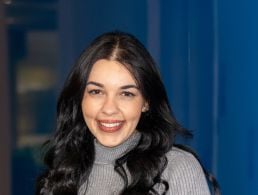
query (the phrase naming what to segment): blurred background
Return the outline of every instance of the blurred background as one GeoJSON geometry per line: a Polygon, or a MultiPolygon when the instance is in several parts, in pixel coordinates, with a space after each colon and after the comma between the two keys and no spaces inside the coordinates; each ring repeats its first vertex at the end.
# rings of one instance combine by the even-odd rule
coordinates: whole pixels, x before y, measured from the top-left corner
{"type": "Polygon", "coordinates": [[[158,65],[164,80],[175,115],[183,125],[193,131],[194,137],[189,143],[198,153],[205,167],[217,177],[221,186],[222,194],[229,195],[258,195],[258,66],[258,0],[99,0],[1,0],[0,7],[0,137],[0,195],[34,195],[34,185],[36,176],[40,173],[42,167],[39,149],[44,140],[54,132],[56,100],[68,72],[75,60],[92,39],[104,32],[112,30],[120,30],[132,33],[140,39],[152,54],[158,65]]]}

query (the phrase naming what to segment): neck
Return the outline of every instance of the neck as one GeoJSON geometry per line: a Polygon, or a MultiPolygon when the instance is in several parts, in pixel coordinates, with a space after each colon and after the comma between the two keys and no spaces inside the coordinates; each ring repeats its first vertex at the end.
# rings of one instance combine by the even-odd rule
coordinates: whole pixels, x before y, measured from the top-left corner
{"type": "Polygon", "coordinates": [[[128,139],[119,145],[114,147],[108,147],[101,145],[96,139],[94,143],[95,147],[95,163],[98,164],[114,164],[116,159],[120,158],[121,157],[132,149],[137,145],[139,141],[141,136],[139,132],[137,131],[135,131],[128,139]]]}

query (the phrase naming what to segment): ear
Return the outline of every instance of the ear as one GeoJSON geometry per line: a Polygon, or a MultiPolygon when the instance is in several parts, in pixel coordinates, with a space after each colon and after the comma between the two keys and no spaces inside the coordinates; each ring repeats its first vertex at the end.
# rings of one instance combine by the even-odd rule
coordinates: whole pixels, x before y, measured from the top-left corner
{"type": "Polygon", "coordinates": [[[149,104],[146,102],[145,102],[142,108],[142,112],[145,112],[149,110],[149,104]]]}

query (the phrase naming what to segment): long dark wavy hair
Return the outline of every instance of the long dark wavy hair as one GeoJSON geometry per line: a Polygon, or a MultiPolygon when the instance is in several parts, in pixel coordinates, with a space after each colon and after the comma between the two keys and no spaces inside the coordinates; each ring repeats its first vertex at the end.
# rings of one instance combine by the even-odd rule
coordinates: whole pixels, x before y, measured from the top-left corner
{"type": "MultiPolygon", "coordinates": [[[[66,81],[63,89],[58,100],[56,130],[54,136],[45,144],[46,150],[44,161],[47,168],[43,174],[37,180],[36,194],[41,195],[77,195],[80,187],[88,178],[93,165],[95,153],[93,137],[86,124],[83,118],[81,104],[87,80],[93,65],[97,61],[101,59],[114,60],[119,62],[125,66],[131,73],[134,77],[144,98],[148,103],[149,107],[148,111],[143,113],[137,126],[137,130],[142,134],[139,142],[136,147],[116,161],[114,169],[123,178],[125,185],[120,195],[127,195],[131,194],[138,195],[158,194],[153,187],[155,184],[159,183],[165,186],[164,195],[169,187],[167,181],[161,179],[161,175],[167,164],[167,160],[165,155],[175,143],[176,135],[191,136],[190,132],[180,126],[173,115],[170,107],[165,89],[153,59],[143,45],[132,35],[121,32],[110,32],[97,37],[90,45],[87,49],[83,51],[80,57],[73,67],[66,81]],[[125,163],[132,177],[132,182],[128,183],[128,177],[123,167],[125,163]]],[[[215,185],[215,191],[218,190],[216,181],[212,176],[207,173],[208,178],[215,185]]]]}

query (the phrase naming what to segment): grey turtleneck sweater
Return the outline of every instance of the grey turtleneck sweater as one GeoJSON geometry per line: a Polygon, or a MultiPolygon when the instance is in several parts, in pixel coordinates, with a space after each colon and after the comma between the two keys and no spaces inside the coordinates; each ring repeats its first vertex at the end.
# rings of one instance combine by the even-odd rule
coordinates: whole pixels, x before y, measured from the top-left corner
{"type": "MultiPolygon", "coordinates": [[[[131,149],[136,146],[140,138],[140,133],[134,133],[129,139],[120,145],[112,148],[106,147],[102,145],[95,141],[95,161],[91,173],[89,177],[88,183],[85,182],[79,189],[79,195],[118,195],[124,187],[124,183],[122,179],[114,169],[115,160],[120,157],[124,154],[131,149]]],[[[169,189],[167,195],[210,195],[210,193],[204,174],[200,165],[193,155],[178,148],[174,147],[171,151],[166,154],[168,161],[167,166],[162,175],[162,178],[167,181],[169,185],[169,189]]],[[[162,185],[154,187],[159,192],[163,192],[162,185]]],[[[130,183],[130,177],[129,180],[130,183]]]]}

